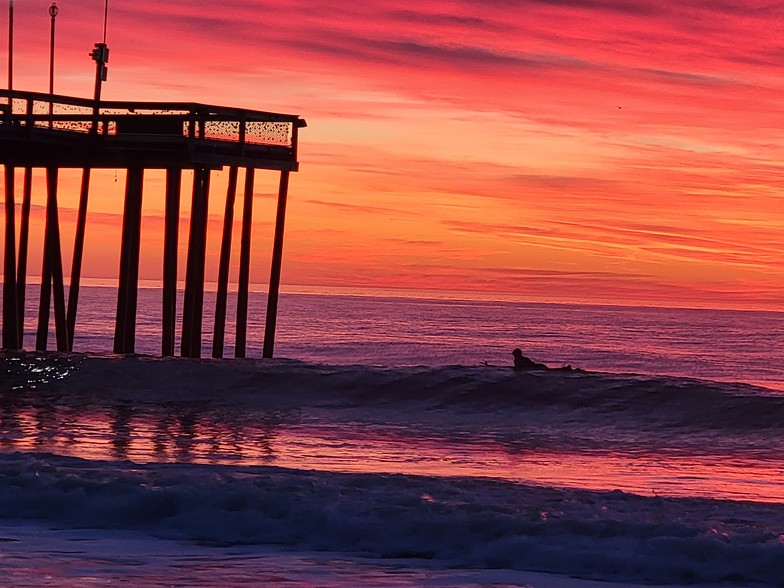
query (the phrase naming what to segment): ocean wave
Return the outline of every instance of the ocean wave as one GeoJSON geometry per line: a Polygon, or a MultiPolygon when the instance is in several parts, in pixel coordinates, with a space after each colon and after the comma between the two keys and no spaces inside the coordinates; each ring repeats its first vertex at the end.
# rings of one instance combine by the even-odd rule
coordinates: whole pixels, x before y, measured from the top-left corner
{"type": "Polygon", "coordinates": [[[215,545],[273,545],[287,549],[338,552],[377,558],[425,559],[446,566],[513,569],[550,572],[604,580],[661,583],[756,582],[779,586],[784,579],[784,505],[689,499],[643,498],[618,491],[594,492],[537,487],[492,480],[373,474],[342,474],[263,467],[243,467],[91,461],[46,454],[0,454],[1,519],[36,519],[67,527],[137,530],[159,537],[215,545]]]}
{"type": "MultiPolygon", "coordinates": [[[[394,368],[326,365],[287,360],[200,360],[138,356],[105,356],[25,353],[4,355],[1,362],[6,376],[0,384],[0,415],[3,421],[2,442],[6,451],[31,449],[87,458],[130,458],[140,461],[175,461],[289,465],[302,458],[318,469],[354,471],[355,451],[373,453],[376,471],[400,472],[395,456],[406,461],[409,473],[439,473],[438,458],[470,475],[491,475],[513,480],[530,479],[501,464],[537,454],[550,461],[559,455],[583,465],[588,455],[598,463],[633,463],[637,456],[658,465],[671,459],[697,467],[691,474],[720,483],[725,476],[737,483],[716,495],[752,497],[754,483],[743,482],[744,469],[752,479],[769,478],[784,449],[784,397],[761,388],[678,378],[562,371],[517,372],[505,367],[463,366],[394,368]],[[482,456],[496,456],[492,466],[483,467],[482,456]],[[734,469],[711,468],[709,464],[734,464],[734,469]]],[[[705,496],[709,484],[669,483],[664,464],[650,471],[651,478],[635,478],[630,488],[641,491],[666,485],[669,493],[705,496]]],[[[583,475],[565,478],[565,483],[605,489],[599,479],[583,475]]],[[[779,499],[779,493],[763,490],[760,500],[779,499]]]]}
{"type": "Polygon", "coordinates": [[[410,414],[441,410],[491,416],[497,422],[518,420],[522,413],[546,419],[555,410],[575,421],[584,416],[598,425],[628,421],[640,426],[738,431],[780,430],[784,425],[784,394],[745,384],[731,384],[684,378],[559,370],[516,372],[507,367],[465,366],[391,368],[362,366],[335,366],[287,360],[204,360],[142,356],[100,356],[76,354],[7,353],[0,357],[0,394],[18,401],[62,398],[97,403],[124,401],[133,403],[196,402],[282,409],[312,407],[393,409],[398,407],[410,414]]]}

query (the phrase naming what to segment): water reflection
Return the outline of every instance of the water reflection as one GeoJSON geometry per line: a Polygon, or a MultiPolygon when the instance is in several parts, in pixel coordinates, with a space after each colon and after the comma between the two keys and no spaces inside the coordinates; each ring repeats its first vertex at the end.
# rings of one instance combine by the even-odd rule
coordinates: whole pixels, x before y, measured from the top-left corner
{"type": "Polygon", "coordinates": [[[77,407],[65,403],[49,390],[42,390],[40,386],[32,390],[4,387],[0,392],[0,446],[3,450],[48,452],[92,459],[130,460],[139,462],[158,461],[199,462],[268,463],[277,459],[276,440],[281,427],[297,423],[298,411],[262,410],[216,410],[206,402],[198,406],[191,403],[146,403],[135,406],[128,403],[116,403],[106,406],[99,402],[86,402],[77,407]]]}
{"type": "MultiPolygon", "coordinates": [[[[400,413],[353,411],[352,405],[315,404],[289,409],[268,409],[249,389],[244,396],[220,397],[220,393],[199,402],[173,393],[170,397],[150,397],[144,386],[134,391],[134,399],[108,394],[106,388],[92,389],[88,386],[75,391],[58,388],[58,380],[43,376],[27,387],[12,378],[0,380],[0,451],[44,452],[95,460],[127,460],[135,462],[185,462],[242,465],[272,464],[283,467],[350,472],[495,477],[517,481],[600,490],[617,489],[647,495],[694,496],[784,502],[784,487],[779,482],[782,460],[776,451],[760,453],[757,441],[738,451],[738,436],[727,446],[713,452],[717,439],[675,452],[642,446],[638,440],[615,437],[610,445],[595,446],[584,440],[560,439],[583,429],[579,426],[500,429],[493,426],[460,428],[460,420],[451,423],[448,413],[435,415],[425,423],[402,422],[400,413]]],[[[26,383],[27,374],[18,379],[26,383]]]]}
{"type": "Polygon", "coordinates": [[[113,412],[114,412],[111,424],[112,437],[111,441],[113,448],[113,456],[117,459],[128,459],[128,450],[132,437],[132,431],[131,422],[133,411],[131,407],[124,405],[119,405],[114,407],[113,412]]]}
{"type": "Polygon", "coordinates": [[[13,393],[3,394],[0,398],[0,442],[4,448],[12,448],[17,439],[22,436],[22,425],[20,420],[18,408],[16,404],[17,401],[13,393]]]}
{"type": "Polygon", "coordinates": [[[56,432],[60,431],[57,412],[52,404],[45,403],[34,408],[34,420],[37,433],[36,440],[36,447],[43,448],[51,437],[56,436],[56,432]]]}

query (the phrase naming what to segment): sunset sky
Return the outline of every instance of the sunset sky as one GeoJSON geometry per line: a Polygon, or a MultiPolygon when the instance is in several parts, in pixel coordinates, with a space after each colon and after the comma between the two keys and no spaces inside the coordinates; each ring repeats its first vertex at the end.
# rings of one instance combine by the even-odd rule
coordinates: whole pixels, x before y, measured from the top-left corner
{"type": "MultiPolygon", "coordinates": [[[[107,42],[111,50],[104,99],[184,100],[297,114],[309,122],[300,134],[300,172],[292,175],[283,270],[284,289],[299,285],[417,289],[468,292],[530,300],[784,309],[784,4],[758,1],[548,0],[420,1],[189,0],[110,2],[107,42]]],[[[59,0],[55,92],[91,97],[95,67],[87,54],[102,35],[104,0],[59,0]]],[[[124,172],[96,172],[91,198],[84,274],[94,277],[117,277],[124,172]]],[[[49,0],[15,0],[15,89],[48,91],[49,0]]],[[[277,173],[257,173],[253,273],[255,283],[267,283],[277,173]]],[[[161,278],[163,177],[150,173],[145,194],[141,278],[161,278]]],[[[64,174],[61,195],[65,266],[69,267],[79,176],[64,174]]],[[[226,171],[215,175],[211,199],[212,225],[208,279],[215,280],[226,171]]],[[[39,233],[43,223],[43,178],[36,177],[34,220],[39,233]]],[[[31,246],[31,275],[40,274],[40,237],[31,246]]],[[[3,2],[2,70],[6,61],[7,2],[3,2]]]]}

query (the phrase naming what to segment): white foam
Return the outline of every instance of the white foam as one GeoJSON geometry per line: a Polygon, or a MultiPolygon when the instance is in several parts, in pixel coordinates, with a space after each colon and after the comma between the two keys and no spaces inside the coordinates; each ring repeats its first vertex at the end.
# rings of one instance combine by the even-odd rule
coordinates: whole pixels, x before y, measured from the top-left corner
{"type": "MultiPolygon", "coordinates": [[[[618,492],[601,493],[534,487],[483,479],[436,478],[396,475],[338,474],[264,467],[237,467],[90,461],[46,455],[0,454],[0,485],[3,489],[0,520],[34,520],[57,527],[133,531],[154,537],[210,546],[220,561],[229,547],[253,554],[271,547],[297,553],[329,553],[328,560],[365,558],[427,569],[479,569],[542,572],[625,583],[716,583],[721,582],[779,584],[784,580],[784,506],[703,500],[644,498],[618,492]]],[[[540,578],[531,585],[548,586],[540,578]]]]}

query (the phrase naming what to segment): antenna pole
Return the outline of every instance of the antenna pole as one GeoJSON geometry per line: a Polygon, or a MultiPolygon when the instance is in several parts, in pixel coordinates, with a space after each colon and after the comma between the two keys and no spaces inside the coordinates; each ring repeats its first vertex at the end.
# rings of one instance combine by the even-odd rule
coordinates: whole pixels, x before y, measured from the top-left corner
{"type": "Polygon", "coordinates": [[[105,0],[105,12],[104,16],[103,37],[103,41],[102,41],[105,45],[106,41],[107,35],[108,10],[108,0],[105,0]]]}
{"type": "Polygon", "coordinates": [[[13,41],[14,23],[14,0],[9,0],[9,21],[8,44],[8,79],[9,101],[9,109],[12,110],[12,99],[11,94],[13,90],[13,51],[14,45],[13,41]]]}

